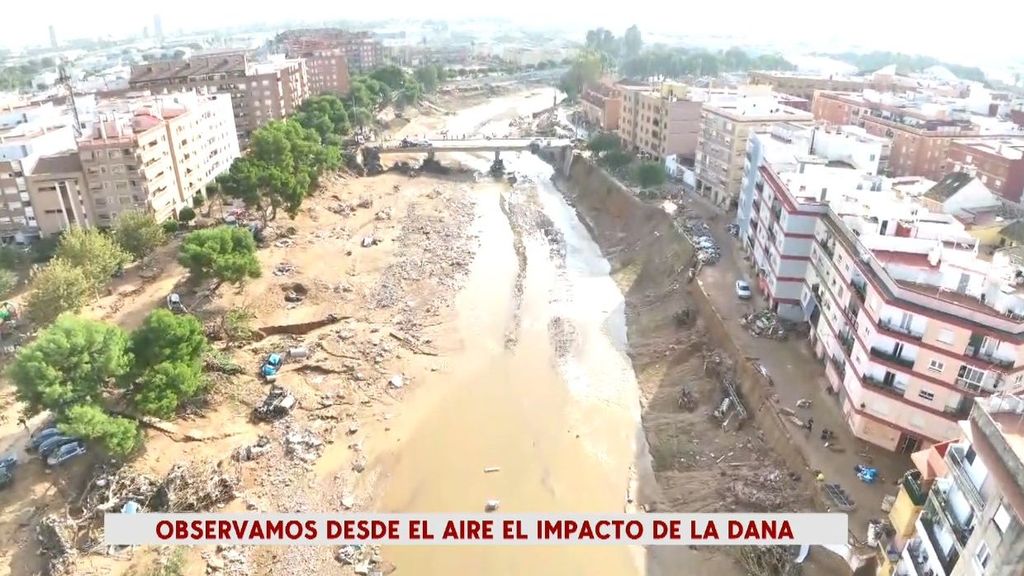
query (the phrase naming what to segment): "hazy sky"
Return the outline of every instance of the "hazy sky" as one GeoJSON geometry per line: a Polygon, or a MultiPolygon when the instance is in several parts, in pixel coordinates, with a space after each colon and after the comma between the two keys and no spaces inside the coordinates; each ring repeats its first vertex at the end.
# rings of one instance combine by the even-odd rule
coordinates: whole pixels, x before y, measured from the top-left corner
{"type": "Polygon", "coordinates": [[[16,2],[13,17],[0,22],[0,44],[47,44],[49,24],[56,26],[58,37],[103,36],[125,30],[140,32],[145,25],[152,31],[153,14],[160,13],[165,31],[293,20],[400,17],[460,18],[498,15],[523,24],[549,23],[580,27],[602,25],[618,32],[634,22],[643,30],[683,36],[727,35],[749,39],[750,43],[778,42],[788,46],[805,40],[827,49],[840,43],[931,54],[960,61],[997,60],[1024,57],[1024,42],[1020,42],[1019,27],[1024,18],[1024,3],[1019,0],[855,0],[851,2],[831,2],[824,0],[633,0],[625,3],[595,0],[515,0],[511,2],[448,0],[390,0],[382,3],[320,0],[181,0],[149,3],[136,0],[100,0],[92,3],[79,0],[43,0],[39,2],[16,2]]]}

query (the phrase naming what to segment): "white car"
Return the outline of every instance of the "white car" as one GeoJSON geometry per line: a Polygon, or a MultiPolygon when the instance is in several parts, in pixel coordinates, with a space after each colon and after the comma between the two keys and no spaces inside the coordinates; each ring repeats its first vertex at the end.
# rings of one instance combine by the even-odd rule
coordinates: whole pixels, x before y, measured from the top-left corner
{"type": "Polygon", "coordinates": [[[737,280],[735,284],[735,288],[737,297],[742,300],[747,300],[751,298],[752,294],[751,289],[749,283],[744,280],[737,280]]]}

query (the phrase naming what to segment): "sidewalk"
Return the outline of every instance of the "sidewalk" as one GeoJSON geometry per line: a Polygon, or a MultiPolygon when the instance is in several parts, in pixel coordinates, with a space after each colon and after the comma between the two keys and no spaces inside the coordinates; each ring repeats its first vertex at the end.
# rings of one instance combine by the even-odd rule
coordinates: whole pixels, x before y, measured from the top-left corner
{"type": "Polygon", "coordinates": [[[726,226],[734,219],[695,194],[686,194],[682,202],[685,206],[706,218],[714,238],[721,248],[721,262],[702,268],[697,280],[714,305],[719,315],[727,321],[727,328],[739,347],[761,363],[774,381],[779,406],[792,408],[802,420],[813,417],[815,427],[810,434],[793,426],[793,436],[811,467],[824,473],[826,482],[839,483],[856,502],[856,510],[850,514],[850,530],[859,539],[865,539],[868,520],[887,516],[880,508],[883,496],[896,494],[895,482],[913,465],[908,456],[894,454],[856,438],[847,426],[837,397],[826,394],[826,378],[822,362],[814,357],[807,341],[803,339],[780,341],[754,337],[738,322],[743,314],[760,309],[764,306],[754,282],[750,282],[756,294],[750,302],[739,301],[735,294],[735,281],[740,278],[753,280],[753,273],[749,262],[745,261],[737,240],[727,233],[726,226]],[[871,486],[857,479],[854,469],[855,464],[871,465],[879,469],[879,479],[871,486]],[[846,451],[838,453],[825,448],[819,433],[824,428],[834,430],[837,444],[846,451]],[[796,408],[798,399],[812,400],[810,409],[796,408]]]}

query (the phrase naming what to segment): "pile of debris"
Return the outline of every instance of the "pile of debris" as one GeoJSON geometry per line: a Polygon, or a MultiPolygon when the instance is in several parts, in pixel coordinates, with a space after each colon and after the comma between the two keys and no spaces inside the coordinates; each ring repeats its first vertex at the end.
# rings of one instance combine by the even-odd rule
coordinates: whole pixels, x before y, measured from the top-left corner
{"type": "Polygon", "coordinates": [[[287,276],[297,272],[297,268],[293,265],[287,262],[282,262],[274,267],[273,274],[276,276],[287,276]]]}
{"type": "Polygon", "coordinates": [[[360,575],[371,575],[388,574],[393,571],[393,567],[388,565],[382,560],[379,545],[347,545],[340,548],[334,557],[340,564],[352,566],[355,574],[360,575]]]}
{"type": "Polygon", "coordinates": [[[709,226],[701,219],[691,214],[684,214],[677,218],[677,226],[680,230],[690,241],[694,247],[697,259],[703,264],[715,264],[721,259],[721,252],[719,247],[712,236],[709,226]]]}
{"type": "Polygon", "coordinates": [[[238,547],[233,546],[217,545],[215,553],[205,556],[207,564],[207,574],[215,574],[223,576],[247,575],[252,573],[252,569],[249,564],[249,560],[245,552],[238,547]]]}
{"type": "Polygon", "coordinates": [[[792,505],[796,500],[794,492],[800,490],[799,477],[792,474],[787,474],[769,465],[740,479],[735,480],[729,484],[727,495],[733,508],[741,510],[770,512],[781,510],[788,505],[792,505]]]}
{"type": "Polygon", "coordinates": [[[770,310],[767,309],[744,315],[739,322],[749,330],[750,334],[755,336],[775,339],[780,340],[784,340],[791,335],[796,327],[795,324],[779,317],[778,315],[770,310]]]}
{"type": "Polygon", "coordinates": [[[799,565],[795,564],[792,547],[780,546],[744,546],[737,549],[739,562],[750,576],[770,575],[775,576],[794,576],[800,572],[799,565]]]}
{"type": "Polygon", "coordinates": [[[211,509],[227,503],[235,498],[240,479],[234,474],[213,462],[197,463],[177,463],[168,473],[150,499],[147,507],[151,510],[165,512],[197,512],[211,509]]]}
{"type": "Polygon", "coordinates": [[[74,524],[65,518],[55,515],[48,515],[42,519],[36,527],[36,534],[43,554],[47,555],[46,574],[53,576],[60,576],[73,574],[75,561],[77,557],[77,550],[74,544],[74,524]]]}
{"type": "Polygon", "coordinates": [[[322,452],[324,443],[317,435],[308,430],[304,430],[292,429],[284,437],[285,453],[304,462],[312,462],[319,458],[322,452]]]}
{"type": "Polygon", "coordinates": [[[240,462],[255,460],[265,455],[272,449],[272,444],[270,438],[266,436],[260,436],[255,444],[237,447],[231,456],[234,460],[240,462]]]}

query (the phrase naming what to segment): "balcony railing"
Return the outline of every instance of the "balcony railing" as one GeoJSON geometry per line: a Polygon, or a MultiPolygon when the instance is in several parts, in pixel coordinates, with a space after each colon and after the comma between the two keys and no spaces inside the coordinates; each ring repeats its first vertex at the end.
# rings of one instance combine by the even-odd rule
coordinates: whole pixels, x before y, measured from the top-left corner
{"type": "Polygon", "coordinates": [[[992,353],[982,352],[974,352],[970,346],[965,351],[965,356],[973,357],[995,366],[1006,369],[1011,369],[1014,367],[1015,361],[995,357],[992,353]]]}
{"type": "Polygon", "coordinates": [[[887,320],[881,320],[877,323],[880,327],[888,331],[900,334],[916,340],[923,340],[923,333],[919,334],[908,328],[904,328],[894,323],[887,320]]]}
{"type": "Polygon", "coordinates": [[[872,376],[865,374],[861,379],[863,384],[880,392],[899,398],[903,398],[905,394],[905,388],[901,389],[894,383],[887,383],[872,376]]]}
{"type": "Polygon", "coordinates": [[[875,357],[894,363],[907,368],[912,368],[915,362],[914,360],[895,355],[874,347],[870,349],[870,354],[875,357]]]}
{"type": "Polygon", "coordinates": [[[819,245],[824,253],[830,257],[834,257],[834,247],[827,244],[827,243],[819,241],[819,245]]]}
{"type": "Polygon", "coordinates": [[[866,284],[862,281],[858,283],[857,281],[851,280],[850,285],[853,290],[854,294],[856,294],[861,303],[865,303],[866,297],[866,284]]]}
{"type": "MultiPolygon", "coordinates": [[[[928,504],[922,514],[920,520],[924,533],[923,537],[927,539],[936,555],[936,559],[943,569],[944,573],[949,574],[959,559],[959,552],[955,546],[951,547],[948,553],[944,553],[939,543],[937,533],[941,530],[940,526],[939,513],[928,504]]],[[[930,499],[929,503],[934,502],[934,499],[930,499]]]]}
{"type": "Polygon", "coordinates": [[[841,346],[848,356],[851,356],[853,347],[854,337],[848,333],[839,337],[841,346]]]}
{"type": "Polygon", "coordinates": [[[962,548],[970,537],[973,531],[973,526],[964,526],[953,514],[946,490],[941,489],[938,481],[932,486],[931,497],[926,504],[926,510],[930,510],[931,516],[941,518],[946,524],[955,537],[958,544],[962,548]]]}
{"type": "Polygon", "coordinates": [[[909,498],[914,506],[923,506],[927,499],[927,492],[920,482],[919,477],[914,474],[905,474],[902,480],[902,485],[909,498]]]}
{"type": "Polygon", "coordinates": [[[839,375],[841,379],[845,377],[845,362],[842,358],[835,356],[830,356],[829,359],[835,369],[839,375]]]}
{"type": "Polygon", "coordinates": [[[964,420],[968,418],[970,414],[971,408],[971,403],[965,400],[955,407],[948,406],[944,407],[943,411],[960,420],[964,420]]]}
{"type": "Polygon", "coordinates": [[[960,377],[955,380],[956,385],[962,389],[976,393],[981,391],[981,384],[977,382],[970,381],[960,377]]]}
{"type": "Polygon", "coordinates": [[[980,491],[968,474],[967,465],[963,458],[962,449],[957,446],[950,446],[947,452],[946,457],[951,474],[958,488],[976,511],[982,510],[985,504],[984,499],[980,491]]]}

